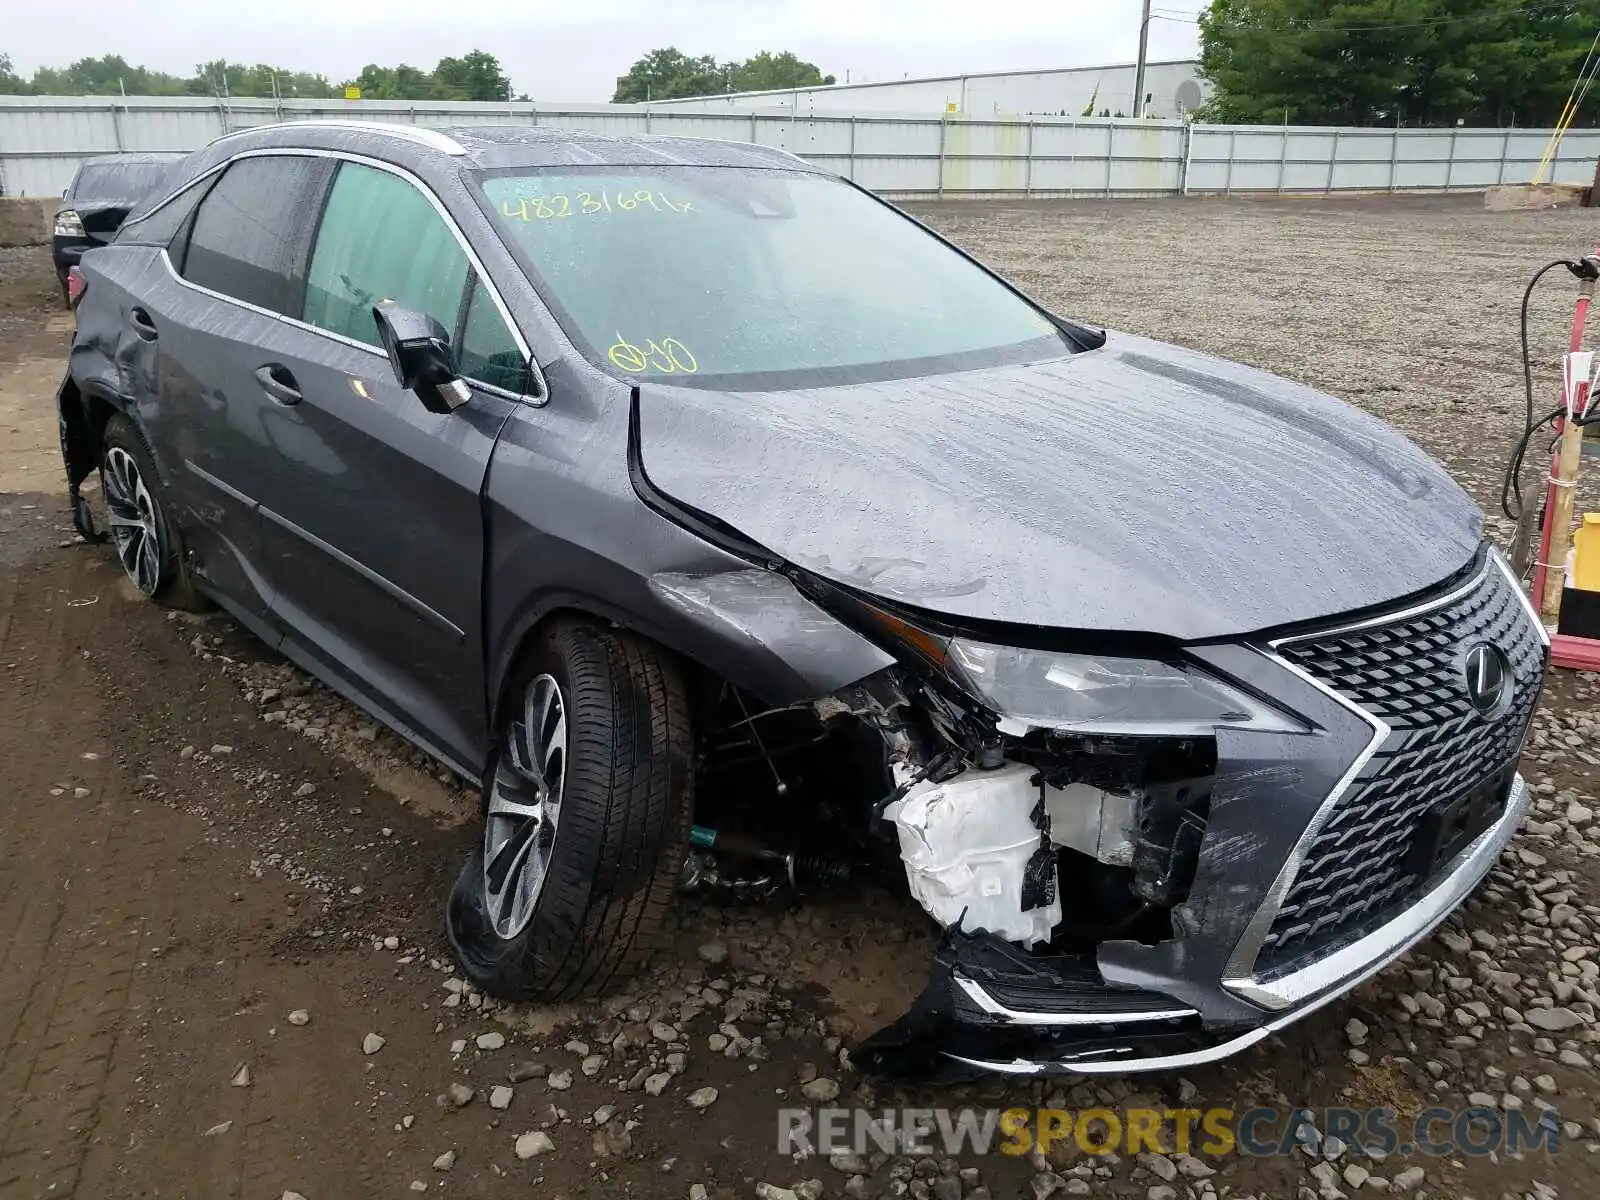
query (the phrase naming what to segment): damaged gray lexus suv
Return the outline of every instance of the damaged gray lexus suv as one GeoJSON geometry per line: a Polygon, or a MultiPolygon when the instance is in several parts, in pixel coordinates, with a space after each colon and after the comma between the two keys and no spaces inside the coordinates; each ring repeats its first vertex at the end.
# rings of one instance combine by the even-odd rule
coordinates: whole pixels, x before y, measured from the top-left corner
{"type": "Polygon", "coordinates": [[[854,1048],[856,1063],[879,1072],[1118,1072],[1188,1066],[1239,1051],[1347,991],[1428,934],[1484,877],[1529,807],[1516,766],[1547,664],[1546,636],[1466,496],[1440,466],[1382,423],[1332,398],[1250,368],[1055,316],[898,210],[782,151],[752,145],[509,127],[454,131],[333,122],[253,128],[194,152],[106,247],[89,251],[59,414],[78,530],[110,541],[133,584],[159,602],[216,606],[482,789],[482,830],[447,902],[447,931],[468,976],[499,997],[544,1000],[598,994],[641,969],[684,885],[884,886],[910,894],[940,928],[927,985],[911,1011],[854,1048]],[[100,504],[78,490],[98,473],[100,504]]]}

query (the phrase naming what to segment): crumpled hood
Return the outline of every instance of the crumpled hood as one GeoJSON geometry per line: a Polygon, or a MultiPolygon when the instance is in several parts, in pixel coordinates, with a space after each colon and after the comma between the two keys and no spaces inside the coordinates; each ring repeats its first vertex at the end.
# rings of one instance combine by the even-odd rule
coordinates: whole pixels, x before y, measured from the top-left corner
{"type": "Polygon", "coordinates": [[[802,391],[726,392],[645,383],[640,395],[640,454],[652,484],[670,497],[718,518],[785,559],[834,582],[953,617],[1076,629],[1159,633],[1186,640],[1247,633],[1378,604],[1424,589],[1464,567],[1482,543],[1482,513],[1438,464],[1384,423],[1336,399],[1258,370],[1130,335],[1111,334],[1104,348],[1042,364],[802,391]]]}

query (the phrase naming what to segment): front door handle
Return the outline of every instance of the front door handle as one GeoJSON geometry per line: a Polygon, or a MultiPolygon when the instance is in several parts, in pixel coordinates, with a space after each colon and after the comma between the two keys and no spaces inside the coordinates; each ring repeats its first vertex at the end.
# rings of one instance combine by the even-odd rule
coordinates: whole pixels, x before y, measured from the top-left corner
{"type": "Polygon", "coordinates": [[[141,307],[135,306],[130,311],[130,319],[135,335],[146,341],[155,341],[158,336],[158,329],[147,311],[141,307]]]}
{"type": "Polygon", "coordinates": [[[291,372],[281,364],[271,363],[258,368],[253,374],[262,388],[277,404],[291,406],[300,403],[303,397],[291,372]]]}

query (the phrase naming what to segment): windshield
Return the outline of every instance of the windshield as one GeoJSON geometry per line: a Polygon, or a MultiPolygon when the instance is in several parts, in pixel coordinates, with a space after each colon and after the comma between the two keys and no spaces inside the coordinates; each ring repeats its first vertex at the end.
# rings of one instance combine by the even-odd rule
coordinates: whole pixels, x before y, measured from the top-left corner
{"type": "Polygon", "coordinates": [[[122,201],[137,202],[156,187],[172,164],[155,162],[134,163],[107,163],[86,165],[80,170],[72,189],[73,199],[91,201],[122,201]]]}
{"type": "Polygon", "coordinates": [[[892,209],[839,180],[814,174],[777,170],[678,166],[504,171],[482,174],[479,180],[495,220],[578,346],[603,369],[619,376],[661,378],[696,386],[771,388],[814,386],[923,375],[1059,357],[1070,349],[1054,325],[1011,290],[892,209]]]}

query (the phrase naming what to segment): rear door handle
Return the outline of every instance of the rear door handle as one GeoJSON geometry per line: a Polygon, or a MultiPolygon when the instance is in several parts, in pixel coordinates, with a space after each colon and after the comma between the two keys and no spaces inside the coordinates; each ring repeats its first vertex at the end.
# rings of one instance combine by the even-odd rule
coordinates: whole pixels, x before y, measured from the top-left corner
{"type": "Polygon", "coordinates": [[[156,340],[158,336],[158,329],[146,310],[141,307],[135,306],[130,311],[130,320],[135,333],[141,340],[150,341],[156,340]]]}
{"type": "Polygon", "coordinates": [[[277,404],[291,406],[300,403],[303,397],[291,372],[281,364],[271,363],[258,368],[253,374],[262,388],[277,404]]]}

